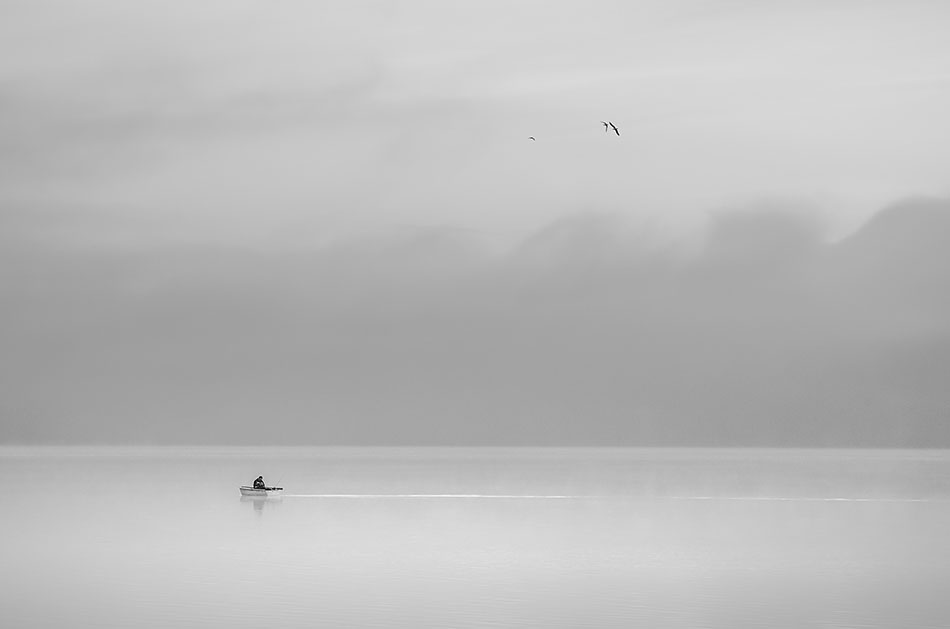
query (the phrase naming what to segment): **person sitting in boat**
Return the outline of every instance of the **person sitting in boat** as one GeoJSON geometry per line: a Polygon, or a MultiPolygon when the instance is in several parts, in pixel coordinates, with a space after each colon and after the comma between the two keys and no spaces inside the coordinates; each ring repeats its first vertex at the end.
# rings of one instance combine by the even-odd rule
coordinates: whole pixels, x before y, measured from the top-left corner
{"type": "Polygon", "coordinates": [[[254,481],[253,485],[254,489],[265,489],[265,484],[262,476],[260,476],[254,481]]]}

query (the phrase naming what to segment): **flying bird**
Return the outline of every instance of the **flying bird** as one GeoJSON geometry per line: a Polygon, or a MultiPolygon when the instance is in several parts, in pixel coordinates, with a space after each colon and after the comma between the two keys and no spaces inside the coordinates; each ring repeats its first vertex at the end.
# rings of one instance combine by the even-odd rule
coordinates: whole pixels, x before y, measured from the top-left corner
{"type": "Polygon", "coordinates": [[[529,136],[529,139],[533,141],[536,141],[536,138],[533,136],[529,136]]]}
{"type": "Polygon", "coordinates": [[[605,131],[606,134],[608,131],[608,122],[602,121],[601,120],[601,124],[603,124],[605,131]]]}
{"type": "Polygon", "coordinates": [[[611,122],[609,122],[610,127],[614,130],[617,136],[620,136],[620,133],[618,128],[611,122]]]}

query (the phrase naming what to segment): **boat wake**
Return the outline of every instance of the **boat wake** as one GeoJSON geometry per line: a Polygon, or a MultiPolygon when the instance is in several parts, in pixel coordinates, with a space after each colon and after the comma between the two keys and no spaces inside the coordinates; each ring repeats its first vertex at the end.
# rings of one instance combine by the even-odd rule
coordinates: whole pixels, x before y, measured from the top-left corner
{"type": "Polygon", "coordinates": [[[918,503],[947,502],[944,500],[940,500],[916,498],[889,498],[867,497],[769,497],[747,496],[671,496],[669,500],[690,501],[736,501],[759,502],[857,502],[880,503],[918,503]]]}
{"type": "MultiPolygon", "coordinates": [[[[284,494],[283,498],[344,499],[511,499],[556,500],[608,499],[644,498],[640,496],[610,495],[510,494],[328,494],[284,494]]],[[[690,501],[731,501],[754,502],[817,502],[894,503],[925,503],[948,502],[944,500],[919,498],[836,497],[787,497],[765,496],[667,496],[665,497],[649,497],[653,500],[690,501]]]]}
{"type": "Polygon", "coordinates": [[[284,498],[336,498],[359,499],[574,499],[604,497],[602,496],[564,495],[537,495],[493,494],[285,494],[284,498]]]}

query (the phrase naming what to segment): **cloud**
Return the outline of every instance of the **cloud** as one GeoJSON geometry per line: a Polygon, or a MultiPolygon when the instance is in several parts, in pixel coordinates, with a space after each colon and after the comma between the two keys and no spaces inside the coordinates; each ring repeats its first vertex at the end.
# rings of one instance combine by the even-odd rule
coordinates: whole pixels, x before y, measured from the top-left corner
{"type": "Polygon", "coordinates": [[[247,442],[258,426],[267,425],[269,441],[284,443],[400,443],[810,445],[947,445],[950,437],[945,420],[950,398],[943,385],[950,376],[950,240],[948,200],[914,200],[889,207],[844,241],[826,242],[810,215],[769,207],[719,213],[711,217],[704,248],[689,254],[652,244],[648,226],[631,225],[614,215],[584,214],[554,222],[505,255],[482,249],[479,234],[449,230],[416,232],[306,251],[280,253],[200,246],[143,250],[3,248],[0,284],[4,293],[1,440],[247,442]]]}
{"type": "Polygon", "coordinates": [[[210,94],[186,68],[164,66],[141,71],[143,75],[116,77],[113,70],[46,87],[23,79],[0,85],[0,134],[5,148],[0,152],[0,166],[12,185],[27,181],[64,179],[74,181],[117,177],[128,173],[160,167],[189,151],[198,153],[244,141],[252,146],[268,135],[289,135],[302,129],[319,129],[338,125],[341,119],[355,119],[379,78],[372,70],[363,67],[355,76],[339,77],[328,83],[298,87],[266,88],[255,82],[233,85],[210,94]],[[122,90],[116,90],[114,84],[121,82],[122,90]]]}

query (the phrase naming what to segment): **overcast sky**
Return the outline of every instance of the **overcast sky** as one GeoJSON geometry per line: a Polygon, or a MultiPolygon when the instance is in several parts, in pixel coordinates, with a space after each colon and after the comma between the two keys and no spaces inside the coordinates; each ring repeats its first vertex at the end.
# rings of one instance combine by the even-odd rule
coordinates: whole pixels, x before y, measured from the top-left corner
{"type": "Polygon", "coordinates": [[[654,443],[950,446],[950,205],[950,4],[940,1],[406,2],[0,0],[0,441],[254,443],[254,425],[268,426],[271,443],[654,443]],[[622,134],[605,133],[600,120],[614,121],[622,134]]]}

